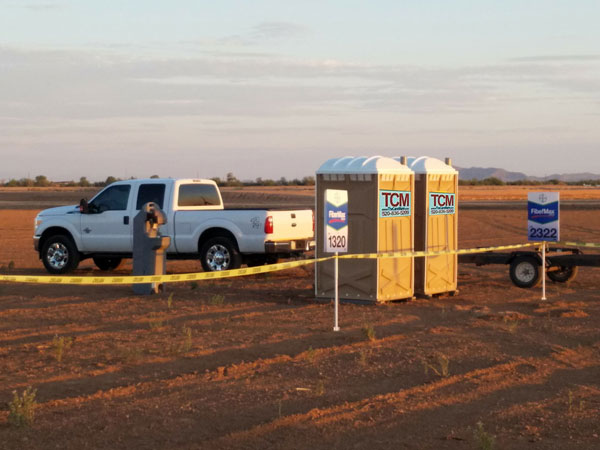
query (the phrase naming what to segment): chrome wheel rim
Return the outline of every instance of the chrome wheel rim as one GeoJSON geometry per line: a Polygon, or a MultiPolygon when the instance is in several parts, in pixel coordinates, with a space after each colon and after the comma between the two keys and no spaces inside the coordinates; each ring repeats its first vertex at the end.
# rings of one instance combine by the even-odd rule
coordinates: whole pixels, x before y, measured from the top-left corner
{"type": "Polygon", "coordinates": [[[518,278],[521,282],[528,283],[534,280],[535,274],[535,269],[531,263],[527,262],[522,262],[517,265],[515,272],[518,278]]]}
{"type": "Polygon", "coordinates": [[[230,265],[230,253],[226,247],[219,244],[215,244],[208,249],[206,257],[206,261],[212,272],[213,271],[219,271],[228,269],[230,265]]]}
{"type": "Polygon", "coordinates": [[[67,248],[63,243],[55,242],[49,246],[47,252],[46,256],[46,260],[51,267],[56,270],[59,270],[63,268],[67,265],[69,257],[69,253],[67,248]]]}

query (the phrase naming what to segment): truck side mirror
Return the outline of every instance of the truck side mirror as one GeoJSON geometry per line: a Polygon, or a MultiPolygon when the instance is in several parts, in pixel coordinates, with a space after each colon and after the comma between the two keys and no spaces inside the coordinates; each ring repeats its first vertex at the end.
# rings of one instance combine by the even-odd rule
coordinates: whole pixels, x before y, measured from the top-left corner
{"type": "Polygon", "coordinates": [[[89,206],[87,200],[82,198],[80,201],[79,208],[80,213],[84,214],[88,214],[89,212],[89,206]]]}

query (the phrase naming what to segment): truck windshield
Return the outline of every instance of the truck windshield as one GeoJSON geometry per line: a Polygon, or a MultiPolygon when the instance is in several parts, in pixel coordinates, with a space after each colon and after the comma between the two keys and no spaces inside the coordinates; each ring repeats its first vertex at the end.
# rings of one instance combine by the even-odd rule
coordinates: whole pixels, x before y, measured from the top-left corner
{"type": "Polygon", "coordinates": [[[216,186],[209,184],[183,184],[179,186],[178,206],[183,207],[206,206],[220,206],[221,202],[219,196],[216,186]]]}

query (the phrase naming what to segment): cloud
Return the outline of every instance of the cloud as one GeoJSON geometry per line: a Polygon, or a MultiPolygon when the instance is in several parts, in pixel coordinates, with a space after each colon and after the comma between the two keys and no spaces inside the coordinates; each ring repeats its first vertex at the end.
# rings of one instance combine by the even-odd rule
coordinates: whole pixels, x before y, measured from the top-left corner
{"type": "Polygon", "coordinates": [[[0,88],[0,104],[4,117],[20,118],[47,117],[81,118],[132,117],[207,117],[216,116],[241,117],[275,117],[284,116],[311,117],[352,114],[358,111],[372,111],[384,114],[394,113],[443,114],[473,114],[525,103],[576,99],[580,101],[583,94],[589,96],[584,101],[597,102],[600,90],[600,65],[593,60],[577,65],[556,65],[545,62],[519,62],[494,65],[446,68],[392,65],[361,65],[332,60],[293,60],[265,54],[259,58],[230,56],[227,52],[177,58],[129,57],[108,50],[68,51],[22,50],[0,46],[0,88]]]}
{"type": "Polygon", "coordinates": [[[305,26],[287,22],[264,22],[255,26],[250,33],[253,39],[259,40],[270,39],[284,39],[297,37],[305,34],[308,30],[305,26]]]}
{"type": "Polygon", "coordinates": [[[517,62],[581,62],[596,61],[600,61],[600,55],[593,54],[591,55],[582,55],[574,54],[572,55],[541,55],[524,57],[512,58],[508,61],[517,62]]]}
{"type": "Polygon", "coordinates": [[[263,22],[256,25],[245,33],[227,36],[217,41],[220,45],[237,46],[254,46],[264,44],[269,41],[279,41],[299,38],[308,33],[309,29],[305,26],[289,22],[279,22],[274,21],[270,22],[263,22]]]}
{"type": "Polygon", "coordinates": [[[59,10],[64,8],[63,4],[59,2],[37,2],[35,3],[14,3],[9,6],[16,8],[21,8],[26,9],[30,11],[37,12],[59,10]]]}

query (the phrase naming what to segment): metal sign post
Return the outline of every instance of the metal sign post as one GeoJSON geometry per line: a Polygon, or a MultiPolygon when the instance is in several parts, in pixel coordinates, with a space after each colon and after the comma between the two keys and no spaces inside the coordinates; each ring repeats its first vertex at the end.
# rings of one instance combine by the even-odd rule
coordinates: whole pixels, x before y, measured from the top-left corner
{"type": "Polygon", "coordinates": [[[348,252],[348,191],[327,189],[325,192],[325,234],[324,251],[328,253],[334,252],[334,324],[333,331],[340,331],[338,320],[339,318],[339,252],[348,252]]]}
{"type": "Polygon", "coordinates": [[[335,293],[334,306],[334,324],[333,331],[338,331],[340,330],[338,321],[339,317],[339,291],[338,287],[339,271],[338,257],[339,253],[336,251],[334,261],[335,261],[334,272],[335,293]]]}
{"type": "Polygon", "coordinates": [[[541,300],[543,301],[547,300],[546,295],[546,278],[545,274],[546,258],[546,241],[542,242],[542,288],[543,286],[542,296],[541,300]]]}
{"type": "Polygon", "coordinates": [[[541,300],[546,301],[546,284],[545,280],[546,272],[546,242],[558,242],[560,238],[559,205],[559,192],[532,192],[528,194],[528,240],[542,242],[542,296],[541,300]]]}

